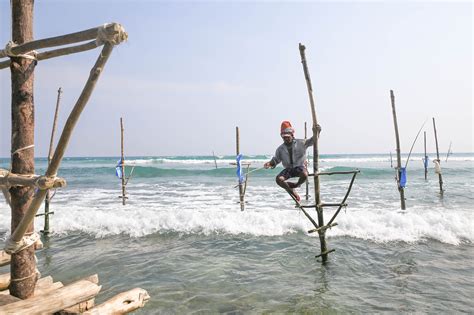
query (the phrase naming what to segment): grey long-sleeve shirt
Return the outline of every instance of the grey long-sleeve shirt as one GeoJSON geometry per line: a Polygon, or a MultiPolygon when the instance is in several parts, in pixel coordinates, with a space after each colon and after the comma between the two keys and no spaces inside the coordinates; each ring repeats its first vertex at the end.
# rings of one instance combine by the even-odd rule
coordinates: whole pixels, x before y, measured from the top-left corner
{"type": "Polygon", "coordinates": [[[306,140],[302,139],[293,139],[291,144],[292,152],[292,159],[293,163],[291,163],[288,146],[284,143],[279,146],[276,151],[274,156],[270,162],[273,167],[277,165],[281,162],[284,168],[293,168],[299,166],[304,166],[304,162],[306,158],[306,149],[313,145],[313,139],[312,137],[306,140]]]}

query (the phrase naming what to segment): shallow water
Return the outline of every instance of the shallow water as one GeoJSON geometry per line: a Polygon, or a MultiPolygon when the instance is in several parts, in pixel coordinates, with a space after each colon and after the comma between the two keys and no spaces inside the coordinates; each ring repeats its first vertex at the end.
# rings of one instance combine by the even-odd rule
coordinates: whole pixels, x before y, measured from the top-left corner
{"type": "MultiPolygon", "coordinates": [[[[274,177],[280,169],[256,171],[250,176],[246,196],[246,211],[241,212],[238,203],[235,168],[229,165],[232,157],[220,157],[217,171],[211,157],[143,157],[130,159],[137,166],[127,188],[130,198],[126,207],[120,203],[120,181],[113,175],[117,158],[71,158],[64,161],[60,175],[68,179],[68,188],[58,191],[51,206],[55,213],[51,220],[53,232],[45,242],[45,248],[37,253],[39,271],[66,283],[98,272],[103,289],[98,302],[133,287],[143,287],[152,298],[139,314],[227,313],[379,313],[383,312],[468,313],[474,309],[474,244],[474,158],[473,154],[451,155],[449,163],[442,163],[446,191],[441,199],[437,179],[431,167],[427,182],[418,156],[410,162],[406,192],[407,211],[399,211],[399,197],[389,159],[381,155],[357,155],[323,156],[321,163],[325,170],[361,169],[350,196],[347,209],[343,209],[335,221],[339,224],[327,232],[328,247],[337,251],[330,255],[326,266],[313,257],[320,252],[318,237],[307,234],[312,224],[292,204],[287,195],[274,184],[274,177]]],[[[351,179],[346,176],[322,178],[322,199],[326,202],[340,202],[351,179]]],[[[9,234],[10,211],[2,202],[0,208],[0,238],[9,234]]],[[[261,167],[267,156],[246,157],[254,168],[261,167]]],[[[37,174],[44,170],[45,160],[37,161],[37,174]]],[[[324,212],[326,223],[335,211],[331,209],[324,212]]],[[[36,222],[36,229],[41,229],[43,225],[40,217],[36,222]]],[[[0,167],[8,166],[8,161],[0,160],[0,167]]],[[[9,271],[3,267],[0,272],[9,271]]]]}

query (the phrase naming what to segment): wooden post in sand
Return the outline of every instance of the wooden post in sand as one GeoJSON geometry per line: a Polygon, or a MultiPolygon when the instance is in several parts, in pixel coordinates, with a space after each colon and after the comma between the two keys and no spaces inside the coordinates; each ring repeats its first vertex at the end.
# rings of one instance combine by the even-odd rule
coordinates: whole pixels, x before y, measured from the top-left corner
{"type": "Polygon", "coordinates": [[[428,172],[427,167],[428,159],[426,145],[426,131],[424,131],[424,161],[423,159],[424,167],[424,174],[425,182],[427,179],[427,174],[428,172]]]}
{"type": "MultiPolygon", "coordinates": [[[[239,186],[238,184],[239,192],[239,199],[241,211],[244,211],[245,206],[244,201],[244,191],[243,186],[239,178],[239,186]]],[[[237,157],[240,153],[240,143],[239,128],[240,127],[236,126],[236,155],[237,157]]]]}
{"type": "MultiPolygon", "coordinates": [[[[61,95],[62,91],[61,87],[59,87],[58,92],[56,105],[51,135],[48,156],[48,165],[50,164],[52,157],[53,153],[54,137],[56,129],[60,102],[61,95]]],[[[45,210],[44,214],[45,218],[44,223],[44,228],[42,231],[45,235],[49,234],[49,215],[51,214],[49,210],[50,198],[51,198],[50,191],[49,189],[46,194],[45,201],[45,210]]]]}
{"type": "MultiPolygon", "coordinates": [[[[318,139],[319,137],[317,128],[318,124],[312,90],[312,86],[310,76],[307,65],[305,54],[305,46],[300,43],[299,46],[300,54],[307,86],[308,94],[310,102],[313,124],[312,128],[313,132],[313,159],[314,181],[314,187],[315,205],[318,216],[318,223],[319,227],[323,227],[324,223],[323,208],[321,207],[320,186],[320,182],[318,174],[319,166],[319,152],[318,139]]],[[[327,261],[328,253],[325,237],[325,230],[319,230],[318,233],[320,241],[321,249],[321,255],[323,263],[327,261]]]]}
{"type": "MultiPolygon", "coordinates": [[[[25,56],[10,57],[11,83],[12,90],[11,103],[12,116],[11,137],[11,172],[17,174],[35,174],[34,153],[34,70],[37,62],[25,56]]],[[[37,278],[34,246],[28,248],[11,256],[10,270],[11,276],[10,291],[11,295],[21,299],[25,299],[33,295],[37,278]]],[[[11,0],[12,16],[12,39],[14,43],[21,44],[33,40],[33,18],[34,0],[11,0]]],[[[17,187],[10,187],[11,203],[11,225],[12,231],[17,227],[27,211],[34,193],[34,189],[30,187],[17,187]]],[[[30,221],[24,227],[24,233],[30,234],[34,233],[34,222],[30,221]]]]}
{"type": "MultiPolygon", "coordinates": [[[[305,183],[305,200],[309,200],[309,179],[307,179],[305,183]]],[[[305,141],[307,140],[307,122],[304,123],[305,141]]],[[[306,165],[306,169],[308,165],[307,165],[309,161],[308,156],[306,156],[306,162],[305,160],[306,165]]]]}
{"type": "Polygon", "coordinates": [[[443,195],[443,181],[442,177],[440,164],[439,149],[438,145],[437,132],[435,123],[435,119],[433,116],[432,121],[433,119],[433,124],[435,139],[436,146],[437,160],[436,159],[435,164],[437,163],[435,170],[438,174],[439,180],[440,194],[443,195]]]}
{"type": "Polygon", "coordinates": [[[397,177],[396,177],[398,189],[400,194],[401,205],[401,209],[404,210],[406,209],[404,192],[404,188],[400,185],[400,180],[402,175],[401,166],[401,155],[400,144],[398,128],[396,112],[395,105],[395,99],[394,95],[393,90],[390,90],[391,103],[392,107],[392,111],[394,124],[396,140],[397,166],[397,177]]]}
{"type": "Polygon", "coordinates": [[[126,203],[126,193],[125,174],[125,169],[124,150],[124,130],[122,117],[120,118],[121,136],[121,176],[122,196],[122,204],[125,205],[126,203]]]}

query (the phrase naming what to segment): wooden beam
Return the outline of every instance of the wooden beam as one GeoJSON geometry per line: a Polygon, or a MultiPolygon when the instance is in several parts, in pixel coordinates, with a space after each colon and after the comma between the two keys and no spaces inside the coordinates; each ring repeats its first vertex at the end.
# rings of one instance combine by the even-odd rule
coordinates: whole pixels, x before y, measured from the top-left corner
{"type": "MultiPolygon", "coordinates": [[[[53,47],[68,45],[94,39],[95,40],[101,41],[99,37],[99,32],[103,32],[104,36],[112,37],[120,32],[123,32],[123,27],[117,23],[109,23],[104,26],[100,26],[85,30],[73,33],[37,40],[33,40],[21,43],[11,48],[11,54],[16,55],[24,54],[34,50],[53,47]]],[[[8,52],[4,49],[0,49],[0,58],[8,57],[8,52]]],[[[126,33],[119,36],[126,36],[120,40],[123,41],[127,39],[126,33]]],[[[92,42],[85,44],[90,46],[92,42]]]]}
{"type": "Polygon", "coordinates": [[[123,314],[131,312],[143,307],[150,298],[146,290],[140,288],[137,288],[121,293],[117,295],[103,303],[95,307],[88,311],[83,313],[83,315],[90,315],[113,314],[123,314]]]}
{"type": "Polygon", "coordinates": [[[404,188],[400,186],[401,170],[401,156],[400,141],[399,136],[397,119],[395,105],[395,97],[392,89],[390,92],[392,111],[396,140],[397,165],[397,185],[400,195],[401,207],[402,211],[406,209],[404,192],[404,188]]]}
{"type": "Polygon", "coordinates": [[[11,260],[11,256],[4,251],[2,250],[0,250],[0,267],[3,266],[7,265],[9,264],[11,260]]]}
{"type": "Polygon", "coordinates": [[[16,174],[10,173],[4,169],[0,169],[0,186],[7,187],[22,186],[33,187],[37,188],[41,190],[45,190],[53,188],[59,188],[66,187],[67,184],[65,179],[58,177],[50,177],[39,175],[32,175],[16,174]]]}
{"type": "MultiPolygon", "coordinates": [[[[55,175],[57,172],[72,134],[74,128],[81,114],[89,99],[109,57],[114,47],[111,43],[106,43],[94,66],[91,70],[90,75],[82,92],[67,120],[57,146],[53,157],[44,176],[48,177],[55,175]]],[[[25,215],[12,234],[11,239],[14,242],[19,242],[25,234],[27,228],[34,220],[37,210],[41,205],[47,192],[40,189],[33,199],[25,215]]]]}
{"type": "Polygon", "coordinates": [[[0,307],[0,314],[32,315],[37,314],[48,314],[53,313],[91,299],[97,295],[101,288],[101,287],[94,283],[86,280],[81,280],[52,292],[11,303],[0,307]]]}

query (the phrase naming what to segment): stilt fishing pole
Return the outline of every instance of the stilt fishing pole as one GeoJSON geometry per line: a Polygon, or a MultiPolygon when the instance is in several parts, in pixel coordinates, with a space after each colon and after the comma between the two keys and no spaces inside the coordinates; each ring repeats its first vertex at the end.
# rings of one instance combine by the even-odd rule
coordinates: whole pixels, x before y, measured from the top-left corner
{"type": "Polygon", "coordinates": [[[450,143],[446,158],[445,162],[447,162],[449,157],[452,153],[451,148],[452,144],[451,140],[450,143]]]}
{"type": "Polygon", "coordinates": [[[412,144],[411,148],[409,152],[405,166],[405,170],[407,167],[408,163],[410,159],[411,154],[414,146],[417,140],[419,135],[427,121],[427,119],[426,119],[420,128],[412,144]]]}

